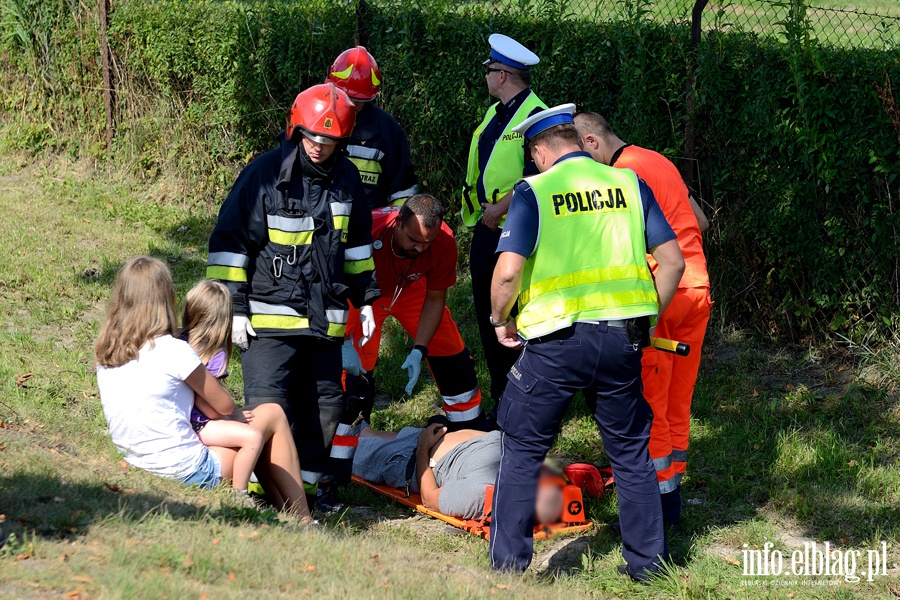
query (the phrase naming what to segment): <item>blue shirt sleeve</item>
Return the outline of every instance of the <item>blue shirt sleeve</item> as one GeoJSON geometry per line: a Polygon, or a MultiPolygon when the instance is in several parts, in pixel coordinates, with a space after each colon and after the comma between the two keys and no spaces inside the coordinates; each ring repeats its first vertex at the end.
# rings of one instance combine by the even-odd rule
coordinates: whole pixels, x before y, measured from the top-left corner
{"type": "Polygon", "coordinates": [[[537,200],[531,187],[526,181],[522,180],[517,183],[514,190],[506,220],[498,245],[497,252],[512,252],[527,258],[531,256],[534,250],[537,240],[539,228],[539,216],[537,200]]]}
{"type": "Polygon", "coordinates": [[[645,236],[646,246],[648,250],[668,241],[676,239],[676,235],[667,220],[664,214],[659,206],[651,189],[642,179],[638,178],[642,204],[644,212],[645,222],[645,236]]]}

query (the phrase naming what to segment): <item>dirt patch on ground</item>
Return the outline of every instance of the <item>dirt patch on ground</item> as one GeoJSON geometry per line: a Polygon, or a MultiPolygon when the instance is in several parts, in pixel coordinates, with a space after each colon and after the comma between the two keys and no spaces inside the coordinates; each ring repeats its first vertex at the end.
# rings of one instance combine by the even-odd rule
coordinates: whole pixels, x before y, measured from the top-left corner
{"type": "Polygon", "coordinates": [[[549,574],[568,573],[581,568],[583,564],[583,557],[590,555],[590,542],[587,536],[571,537],[567,536],[556,538],[550,542],[550,546],[537,555],[533,562],[534,567],[540,572],[549,574]]]}
{"type": "Polygon", "coordinates": [[[713,336],[704,344],[701,371],[708,374],[724,371],[743,371],[762,383],[766,389],[779,392],[790,391],[802,386],[821,395],[842,394],[857,380],[859,359],[846,349],[836,347],[827,355],[821,351],[804,350],[799,347],[786,347],[766,344],[745,339],[737,334],[724,337],[713,336]]]}

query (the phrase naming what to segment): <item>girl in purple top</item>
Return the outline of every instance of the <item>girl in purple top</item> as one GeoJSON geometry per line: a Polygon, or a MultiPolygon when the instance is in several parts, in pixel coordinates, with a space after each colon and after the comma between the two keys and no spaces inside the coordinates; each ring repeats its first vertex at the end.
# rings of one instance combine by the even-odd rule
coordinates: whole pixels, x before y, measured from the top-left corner
{"type": "MultiPolygon", "coordinates": [[[[232,310],[232,297],[227,287],[216,281],[204,279],[189,291],[185,298],[180,337],[189,343],[213,376],[222,381],[228,374],[228,362],[232,348],[231,332],[232,310]]],[[[247,423],[223,417],[205,403],[202,397],[197,396],[189,418],[203,445],[236,448],[232,481],[233,487],[246,493],[251,474],[263,448],[264,443],[262,433],[247,423]]]]}

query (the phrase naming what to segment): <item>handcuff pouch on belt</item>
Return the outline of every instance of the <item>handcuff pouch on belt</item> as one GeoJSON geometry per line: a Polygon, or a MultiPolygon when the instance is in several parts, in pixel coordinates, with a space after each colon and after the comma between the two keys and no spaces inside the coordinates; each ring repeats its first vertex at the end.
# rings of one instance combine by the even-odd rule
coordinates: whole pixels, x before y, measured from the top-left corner
{"type": "Polygon", "coordinates": [[[650,318],[647,316],[626,319],[626,334],[630,343],[634,344],[638,344],[643,348],[649,347],[650,343],[650,318]]]}

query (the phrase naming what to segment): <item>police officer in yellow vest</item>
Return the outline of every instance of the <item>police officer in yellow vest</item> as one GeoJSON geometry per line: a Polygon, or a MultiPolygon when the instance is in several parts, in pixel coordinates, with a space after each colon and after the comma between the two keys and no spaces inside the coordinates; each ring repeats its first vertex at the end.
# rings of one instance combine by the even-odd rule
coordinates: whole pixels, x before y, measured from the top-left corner
{"type": "Polygon", "coordinates": [[[540,173],[516,183],[510,210],[498,249],[499,257],[492,283],[490,323],[502,345],[525,348],[508,374],[509,382],[501,402],[497,420],[502,432],[502,460],[494,495],[490,545],[492,567],[503,570],[522,571],[531,563],[535,496],[540,465],[555,437],[575,392],[583,389],[612,464],[617,486],[625,564],[619,570],[640,581],[659,571],[667,552],[656,472],[648,450],[652,411],[641,394],[641,347],[649,341],[649,325],[672,299],[685,265],[676,238],[649,189],[632,171],[599,164],[583,151],[572,119],[573,103],[538,113],[515,127],[524,137],[540,173]],[[660,265],[654,282],[645,258],[648,250],[660,265]],[[510,309],[518,299],[519,315],[511,318],[510,309]]]}
{"type": "Polygon", "coordinates": [[[513,185],[524,175],[536,173],[532,161],[526,163],[522,135],[512,130],[531,115],[546,106],[530,88],[532,66],[538,64],[539,57],[506,35],[494,34],[488,38],[492,48],[489,58],[484,61],[486,81],[490,95],[500,100],[489,108],[482,122],[473,133],[469,152],[466,182],[463,192],[461,217],[466,225],[474,228],[470,254],[470,266],[474,306],[482,344],[491,379],[490,393],[495,402],[499,400],[506,385],[506,375],[518,356],[518,351],[500,346],[488,321],[490,310],[490,284],[496,261],[496,249],[511,198],[513,185]]]}

